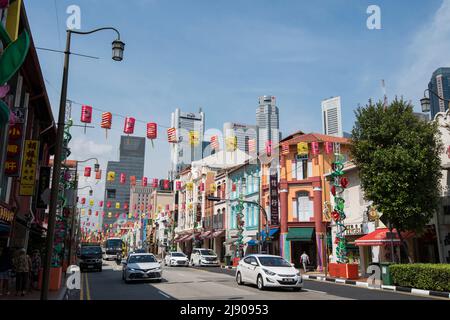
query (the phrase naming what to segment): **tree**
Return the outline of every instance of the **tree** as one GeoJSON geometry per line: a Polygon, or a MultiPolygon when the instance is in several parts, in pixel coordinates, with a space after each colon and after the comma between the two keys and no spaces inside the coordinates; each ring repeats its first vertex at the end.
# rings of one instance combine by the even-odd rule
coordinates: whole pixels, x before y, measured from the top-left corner
{"type": "Polygon", "coordinates": [[[351,150],[353,161],[358,168],[362,186],[366,199],[372,201],[377,210],[383,214],[383,220],[388,222],[391,227],[396,229],[405,250],[409,257],[406,244],[401,235],[402,231],[414,231],[420,234],[433,216],[438,207],[440,191],[441,165],[439,156],[442,149],[439,130],[436,123],[422,121],[413,114],[413,106],[402,99],[396,99],[386,109],[381,101],[373,105],[371,101],[366,107],[359,107],[355,112],[356,120],[352,133],[352,145],[351,150]]]}

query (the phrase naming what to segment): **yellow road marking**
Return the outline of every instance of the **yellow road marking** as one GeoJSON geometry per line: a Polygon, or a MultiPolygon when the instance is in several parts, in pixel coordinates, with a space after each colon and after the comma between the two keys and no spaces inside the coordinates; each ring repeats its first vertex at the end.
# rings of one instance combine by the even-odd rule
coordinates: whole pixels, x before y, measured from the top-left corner
{"type": "Polygon", "coordinates": [[[90,293],[88,278],[87,272],[86,274],[86,294],[87,300],[91,300],[90,293]]]}
{"type": "Polygon", "coordinates": [[[84,294],[83,289],[83,281],[84,273],[81,273],[80,286],[80,300],[83,300],[83,294],[84,296],[83,292],[84,294]]]}

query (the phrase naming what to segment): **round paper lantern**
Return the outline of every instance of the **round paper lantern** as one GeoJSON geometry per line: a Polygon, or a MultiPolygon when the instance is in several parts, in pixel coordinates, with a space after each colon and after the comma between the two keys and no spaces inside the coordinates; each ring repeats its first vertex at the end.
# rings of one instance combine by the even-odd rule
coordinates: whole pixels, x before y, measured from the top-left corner
{"type": "Polygon", "coordinates": [[[200,192],[203,192],[205,190],[205,186],[203,182],[201,183],[200,184],[199,188],[200,192]]]}
{"type": "Polygon", "coordinates": [[[168,130],[167,128],[168,142],[171,143],[177,143],[178,141],[177,142],[176,132],[176,128],[169,128],[168,130]]]}
{"type": "Polygon", "coordinates": [[[101,178],[102,170],[100,170],[97,172],[96,173],[95,179],[97,180],[100,180],[101,178]]]}
{"type": "Polygon", "coordinates": [[[107,181],[112,182],[115,180],[115,172],[111,171],[109,173],[108,171],[107,177],[107,181]]]}
{"type": "Polygon", "coordinates": [[[95,205],[94,204],[94,200],[92,199],[90,199],[89,204],[91,206],[95,205]]]}
{"type": "Polygon", "coordinates": [[[163,183],[164,189],[169,189],[170,187],[170,181],[168,180],[164,180],[163,183]]]}
{"type": "Polygon", "coordinates": [[[152,140],[157,138],[157,124],[152,122],[151,123],[147,123],[147,138],[152,140]]]}
{"type": "Polygon", "coordinates": [[[320,151],[319,147],[319,143],[317,142],[311,142],[311,152],[313,156],[317,156],[318,155],[320,151]]]}
{"type": "Polygon", "coordinates": [[[101,128],[106,129],[111,129],[112,121],[112,113],[110,112],[104,112],[102,113],[101,122],[101,128]]]}
{"type": "Polygon", "coordinates": [[[127,210],[129,206],[128,203],[124,203],[124,209],[127,210]]]}
{"type": "Polygon", "coordinates": [[[81,198],[81,204],[85,204],[86,202],[86,198],[82,197],[84,198],[81,198]]]}
{"type": "Polygon", "coordinates": [[[157,188],[158,186],[158,179],[154,178],[152,181],[152,186],[153,188],[157,188]]]}
{"type": "Polygon", "coordinates": [[[216,151],[219,150],[219,139],[217,135],[215,135],[210,138],[211,149],[216,151]]]}
{"type": "Polygon", "coordinates": [[[126,117],[125,119],[124,128],[123,132],[126,134],[133,134],[134,132],[135,122],[135,118],[131,117],[126,117]]]}
{"type": "Polygon", "coordinates": [[[92,215],[92,211],[90,208],[88,211],[88,215],[91,216],[92,215]]]}
{"type": "Polygon", "coordinates": [[[97,210],[95,213],[95,216],[98,216],[99,214],[99,212],[97,210]]]}
{"type": "Polygon", "coordinates": [[[103,207],[103,203],[105,203],[103,201],[99,201],[99,207],[103,207]]]}
{"type": "Polygon", "coordinates": [[[135,186],[136,184],[136,176],[130,176],[130,184],[131,186],[135,186]]]}
{"type": "Polygon", "coordinates": [[[120,202],[116,202],[115,207],[116,209],[120,209],[120,202]]]}
{"type": "Polygon", "coordinates": [[[81,122],[86,123],[91,123],[92,119],[92,108],[91,106],[83,105],[81,111],[81,122]]]}
{"type": "Polygon", "coordinates": [[[111,203],[109,200],[107,203],[107,208],[111,208],[111,203]]]}
{"type": "Polygon", "coordinates": [[[121,173],[120,176],[120,182],[121,184],[125,184],[126,180],[126,176],[125,173],[121,173]]]}
{"type": "Polygon", "coordinates": [[[91,167],[85,167],[84,170],[84,177],[90,177],[91,175],[91,167]]]}
{"type": "Polygon", "coordinates": [[[147,187],[148,183],[148,181],[147,177],[143,177],[142,181],[142,185],[143,187],[147,187]]]}
{"type": "Polygon", "coordinates": [[[179,191],[181,190],[181,181],[176,181],[176,190],[179,191]]]}
{"type": "Polygon", "coordinates": [[[325,142],[324,147],[325,145],[325,153],[328,154],[332,154],[333,152],[333,143],[331,142],[325,142]]]}

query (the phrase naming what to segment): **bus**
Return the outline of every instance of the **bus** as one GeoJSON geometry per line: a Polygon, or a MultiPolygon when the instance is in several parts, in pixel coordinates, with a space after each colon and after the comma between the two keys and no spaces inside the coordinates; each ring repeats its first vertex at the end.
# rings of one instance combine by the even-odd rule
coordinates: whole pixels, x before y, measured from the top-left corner
{"type": "Polygon", "coordinates": [[[103,259],[106,260],[116,260],[119,255],[122,256],[124,243],[122,239],[120,238],[107,238],[103,243],[103,259]]]}

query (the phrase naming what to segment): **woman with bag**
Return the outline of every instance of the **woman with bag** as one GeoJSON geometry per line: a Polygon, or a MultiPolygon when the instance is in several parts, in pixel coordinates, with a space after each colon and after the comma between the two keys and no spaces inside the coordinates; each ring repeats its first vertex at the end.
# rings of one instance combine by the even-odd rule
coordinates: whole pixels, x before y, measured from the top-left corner
{"type": "Polygon", "coordinates": [[[16,296],[18,296],[20,292],[22,297],[23,295],[24,297],[27,284],[27,280],[29,275],[29,258],[26,254],[26,250],[23,248],[19,250],[19,251],[13,262],[16,274],[16,296]]]}

